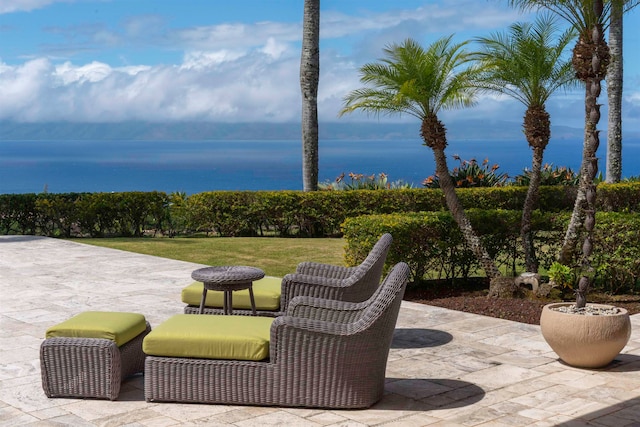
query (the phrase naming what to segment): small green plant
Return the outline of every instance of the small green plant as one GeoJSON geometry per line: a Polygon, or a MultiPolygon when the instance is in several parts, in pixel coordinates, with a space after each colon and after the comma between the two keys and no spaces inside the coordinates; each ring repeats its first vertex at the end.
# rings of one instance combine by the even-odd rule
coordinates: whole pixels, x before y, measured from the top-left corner
{"type": "MultiPolygon", "coordinates": [[[[454,184],[457,188],[480,187],[501,187],[506,185],[509,179],[508,173],[498,173],[499,165],[495,164],[489,166],[489,160],[487,157],[480,165],[475,159],[467,160],[462,160],[457,154],[452,157],[459,162],[460,166],[450,171],[454,184]]],[[[422,184],[428,188],[439,188],[439,181],[438,177],[432,175],[425,179],[422,184]]]]}
{"type": "Polygon", "coordinates": [[[376,176],[375,174],[370,175],[358,174],[352,172],[348,174],[350,181],[345,181],[345,173],[343,173],[332,182],[319,183],[319,188],[322,190],[355,190],[368,189],[372,190],[391,189],[401,189],[412,188],[412,185],[401,180],[393,182],[388,182],[388,177],[385,173],[381,173],[376,176]]]}
{"type": "Polygon", "coordinates": [[[571,267],[562,264],[556,261],[551,266],[548,271],[549,278],[555,285],[559,287],[563,295],[564,295],[567,289],[573,289],[575,277],[571,267]]]}

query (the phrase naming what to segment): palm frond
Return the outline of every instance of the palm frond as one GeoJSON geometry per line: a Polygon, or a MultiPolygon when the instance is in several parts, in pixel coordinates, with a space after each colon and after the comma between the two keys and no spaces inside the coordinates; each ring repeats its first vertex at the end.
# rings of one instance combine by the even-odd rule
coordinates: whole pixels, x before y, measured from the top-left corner
{"type": "Polygon", "coordinates": [[[435,114],[442,108],[455,108],[472,105],[477,88],[471,84],[470,67],[464,68],[470,58],[464,47],[467,42],[452,44],[452,36],[439,39],[425,49],[414,40],[408,39],[399,44],[392,44],[384,48],[384,57],[377,62],[363,65],[360,69],[360,81],[367,87],[350,92],[344,99],[344,107],[341,111],[340,115],[360,110],[376,114],[399,114],[406,113],[421,119],[430,114],[435,114]]]}
{"type": "Polygon", "coordinates": [[[580,34],[587,34],[595,24],[601,24],[606,27],[611,11],[612,2],[622,2],[625,10],[629,10],[639,4],[639,0],[605,0],[603,6],[604,6],[603,13],[598,17],[594,10],[594,4],[596,0],[507,0],[510,5],[523,10],[535,10],[546,9],[570,23],[580,34]]]}
{"type": "Polygon", "coordinates": [[[488,37],[476,38],[482,49],[472,55],[480,62],[480,69],[476,83],[481,90],[502,93],[515,99],[527,106],[544,104],[554,91],[571,84],[574,79],[574,74],[570,60],[563,59],[567,46],[575,39],[576,32],[571,29],[564,31],[555,41],[555,35],[558,30],[555,19],[549,14],[543,14],[538,17],[534,23],[513,23],[506,32],[493,33],[488,37]]]}

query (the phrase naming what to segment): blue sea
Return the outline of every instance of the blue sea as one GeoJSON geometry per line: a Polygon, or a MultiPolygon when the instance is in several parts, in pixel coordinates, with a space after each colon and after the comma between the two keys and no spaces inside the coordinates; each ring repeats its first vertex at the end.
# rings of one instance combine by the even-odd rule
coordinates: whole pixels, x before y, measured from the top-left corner
{"type": "MultiPolygon", "coordinates": [[[[36,193],[47,191],[53,193],[86,192],[154,191],[195,193],[214,190],[302,190],[301,143],[297,141],[226,141],[0,141],[0,194],[13,193],[36,193]]],[[[435,167],[432,151],[416,140],[375,140],[369,141],[335,140],[319,141],[319,182],[332,181],[341,174],[360,173],[367,175],[386,173],[390,181],[402,180],[420,187],[423,180],[434,173],[435,167]]],[[[514,176],[522,173],[524,167],[530,167],[531,152],[524,140],[516,141],[450,141],[446,151],[450,168],[460,165],[453,155],[469,160],[474,158],[480,162],[487,157],[490,163],[500,165],[498,171],[514,176]]],[[[545,162],[578,170],[581,162],[582,140],[557,140],[550,143],[545,153],[545,162]]],[[[625,140],[623,151],[623,176],[640,176],[640,140],[625,140]]],[[[606,143],[602,141],[599,152],[600,170],[604,172],[606,143]]]]}

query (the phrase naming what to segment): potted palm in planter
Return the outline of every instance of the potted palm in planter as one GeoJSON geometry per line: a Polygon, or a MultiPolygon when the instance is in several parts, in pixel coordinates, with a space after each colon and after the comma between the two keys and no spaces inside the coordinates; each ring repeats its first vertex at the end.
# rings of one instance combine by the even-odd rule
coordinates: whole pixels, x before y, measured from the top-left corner
{"type": "Polygon", "coordinates": [[[579,234],[579,226],[582,222],[586,236],[582,248],[576,292],[577,297],[575,305],[564,303],[547,305],[543,309],[540,323],[543,336],[547,342],[563,361],[577,367],[595,368],[607,365],[625,346],[630,336],[630,320],[627,310],[594,304],[586,306],[586,294],[595,274],[595,270],[591,263],[596,206],[596,187],[594,180],[598,171],[598,161],[596,154],[599,144],[599,133],[597,126],[600,119],[600,110],[598,100],[601,90],[601,82],[605,77],[610,58],[609,50],[603,35],[604,24],[614,2],[619,8],[636,6],[637,2],[626,0],[570,0],[566,1],[530,0],[510,0],[510,3],[525,9],[542,7],[566,19],[579,32],[579,38],[573,51],[572,63],[578,79],[585,83],[585,136],[583,148],[580,183],[572,217],[567,230],[559,260],[565,265],[571,265],[579,234]]]}

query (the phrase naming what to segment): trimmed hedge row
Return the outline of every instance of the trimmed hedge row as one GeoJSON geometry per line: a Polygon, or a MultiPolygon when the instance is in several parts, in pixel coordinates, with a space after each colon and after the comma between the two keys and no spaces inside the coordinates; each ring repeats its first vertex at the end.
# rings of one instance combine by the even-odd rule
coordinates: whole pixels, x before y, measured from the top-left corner
{"type": "Polygon", "coordinates": [[[107,235],[126,236],[142,236],[143,232],[150,230],[158,231],[166,218],[168,206],[166,194],[159,192],[128,192],[126,193],[88,193],[0,195],[0,231],[4,234],[37,234],[55,237],[87,236],[102,237],[107,235]]]}
{"type": "MultiPolygon", "coordinates": [[[[0,194],[0,234],[41,234],[49,236],[140,236],[146,233],[160,233],[167,235],[202,233],[223,236],[260,236],[264,235],[324,237],[341,235],[340,226],[346,219],[368,214],[439,211],[445,208],[444,197],[440,189],[400,189],[386,190],[325,191],[304,193],[299,191],[241,192],[220,191],[200,193],[188,196],[178,193],[168,194],[160,192],[41,194],[0,194]]],[[[526,187],[458,189],[457,193],[466,208],[520,210],[526,194],[526,187]]],[[[640,182],[609,185],[599,185],[598,190],[598,209],[602,211],[640,212],[640,182]]],[[[541,187],[539,209],[548,212],[571,211],[575,197],[575,188],[563,186],[541,187]]]]}
{"type": "MultiPolygon", "coordinates": [[[[450,279],[458,277],[466,278],[478,271],[480,266],[471,251],[467,249],[463,237],[451,215],[446,211],[403,214],[371,215],[347,219],[343,225],[344,237],[347,243],[346,260],[349,265],[355,265],[364,259],[378,236],[388,232],[394,236],[394,242],[387,259],[388,267],[402,260],[410,265],[414,283],[426,279],[450,279]]],[[[597,289],[613,293],[640,292],[640,216],[634,213],[601,212],[597,214],[594,243],[598,250],[594,252],[593,263],[598,272],[595,281],[597,289]]],[[[522,270],[523,262],[519,235],[520,211],[469,209],[467,214],[490,254],[505,271],[513,275],[522,270]]],[[[548,269],[559,251],[570,216],[570,212],[543,213],[536,211],[533,218],[536,250],[541,266],[548,269]]]]}

